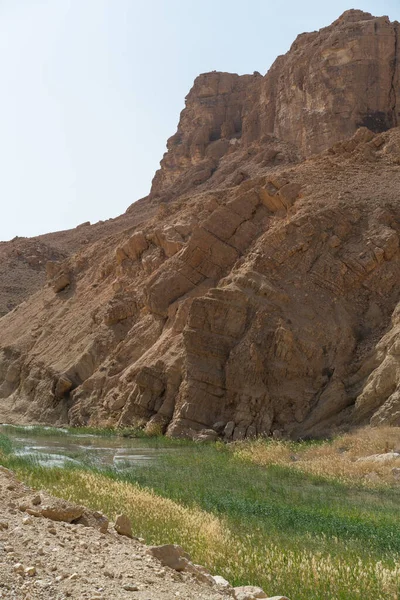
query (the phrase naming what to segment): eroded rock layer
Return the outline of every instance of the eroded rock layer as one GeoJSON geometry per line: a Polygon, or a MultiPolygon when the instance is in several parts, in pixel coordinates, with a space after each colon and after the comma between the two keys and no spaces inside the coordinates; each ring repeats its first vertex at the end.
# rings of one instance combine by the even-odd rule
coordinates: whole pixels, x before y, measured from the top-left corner
{"type": "Polygon", "coordinates": [[[400,425],[400,362],[398,358],[400,255],[400,130],[397,126],[397,24],[357,11],[349,11],[328,28],[300,36],[286,56],[278,59],[265,78],[213,73],[199,77],[191,91],[176,134],[156,176],[150,198],[129,208],[127,227],[81,246],[76,253],[47,265],[47,285],[0,320],[0,421],[61,423],[118,426],[142,425],[174,435],[235,439],[261,434],[300,437],[324,434],[336,428],[364,423],[400,425]],[[146,218],[138,218],[147,205],[146,218]]]}

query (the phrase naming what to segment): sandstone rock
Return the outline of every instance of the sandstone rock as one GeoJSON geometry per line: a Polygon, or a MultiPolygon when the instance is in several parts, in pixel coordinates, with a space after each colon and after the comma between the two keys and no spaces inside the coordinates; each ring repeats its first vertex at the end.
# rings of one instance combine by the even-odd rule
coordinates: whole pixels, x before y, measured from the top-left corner
{"type": "Polygon", "coordinates": [[[56,276],[53,280],[52,282],[52,286],[53,290],[57,293],[62,291],[68,286],[71,284],[71,278],[69,274],[64,272],[62,272],[56,276]]]}
{"type": "Polygon", "coordinates": [[[209,585],[214,585],[215,583],[214,579],[206,568],[201,565],[194,564],[188,560],[185,568],[185,572],[191,573],[194,578],[199,582],[205,583],[209,585]]]}
{"type": "Polygon", "coordinates": [[[377,454],[359,458],[356,462],[361,462],[382,463],[388,463],[400,458],[400,453],[394,452],[386,452],[388,453],[381,454],[377,454]]]}
{"type": "Polygon", "coordinates": [[[135,316],[138,311],[137,304],[134,297],[130,295],[125,295],[121,294],[114,297],[107,305],[104,316],[104,321],[106,325],[110,326],[135,316]]]}
{"type": "Polygon", "coordinates": [[[127,591],[138,591],[139,589],[139,587],[137,585],[129,583],[125,584],[122,585],[123,589],[127,591]]]}
{"type": "Polygon", "coordinates": [[[227,589],[225,590],[231,589],[232,586],[230,584],[226,579],[221,576],[217,575],[213,576],[213,578],[216,585],[220,586],[223,589],[227,589]]]}
{"type": "Polygon", "coordinates": [[[233,592],[235,600],[254,600],[260,598],[268,598],[264,591],[260,587],[252,586],[240,586],[233,588],[233,592]]]}
{"type": "Polygon", "coordinates": [[[217,432],[212,429],[204,429],[199,432],[195,434],[193,438],[195,441],[202,442],[210,442],[214,441],[219,438],[217,432]]]}
{"type": "Polygon", "coordinates": [[[67,266],[62,263],[50,261],[46,265],[46,272],[48,280],[49,285],[51,285],[55,293],[57,293],[63,290],[71,284],[71,276],[67,266]]]}
{"type": "Polygon", "coordinates": [[[177,571],[184,571],[187,567],[190,560],[189,554],[184,551],[179,545],[168,544],[166,545],[149,547],[147,551],[150,555],[158,559],[164,567],[166,566],[177,571]]]}
{"type": "Polygon", "coordinates": [[[129,259],[133,261],[139,259],[142,254],[148,247],[148,243],[145,236],[140,230],[139,232],[134,233],[124,245],[116,250],[116,255],[117,261],[120,265],[124,260],[129,259]]]}
{"type": "Polygon", "coordinates": [[[78,519],[83,515],[84,509],[83,507],[63,500],[55,500],[52,504],[48,505],[41,506],[38,510],[42,516],[53,521],[67,522],[70,523],[78,519]]]}
{"type": "Polygon", "coordinates": [[[124,514],[120,514],[122,515],[118,515],[115,521],[114,527],[118,534],[132,538],[133,536],[132,531],[132,527],[130,519],[124,514]]]}
{"type": "Polygon", "coordinates": [[[279,196],[283,203],[286,208],[290,208],[298,197],[301,189],[301,186],[297,183],[288,183],[279,189],[279,196]]]}
{"type": "Polygon", "coordinates": [[[25,570],[23,565],[21,564],[23,563],[16,563],[15,565],[14,563],[13,569],[16,574],[24,575],[25,574],[25,570]]]}

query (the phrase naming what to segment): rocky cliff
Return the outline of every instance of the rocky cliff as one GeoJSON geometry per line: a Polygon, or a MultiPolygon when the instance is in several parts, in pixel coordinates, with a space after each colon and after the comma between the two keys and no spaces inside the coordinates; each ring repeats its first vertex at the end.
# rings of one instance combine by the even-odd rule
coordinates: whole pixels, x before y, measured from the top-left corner
{"type": "Polygon", "coordinates": [[[48,284],[0,320],[0,420],[123,426],[139,423],[177,435],[238,439],[258,434],[300,437],[325,433],[336,427],[370,423],[400,424],[399,365],[397,346],[400,264],[399,241],[400,130],[396,128],[398,107],[397,23],[358,11],[348,11],[328,28],[299,36],[286,56],[278,58],[265,77],[212,73],[200,76],[190,92],[176,134],[168,141],[168,150],[155,177],[149,198],[129,208],[126,226],[80,247],[76,253],[47,265],[48,284]],[[146,207],[145,219],[137,217],[146,207]]]}
{"type": "Polygon", "coordinates": [[[262,150],[257,159],[266,168],[285,159],[285,152],[276,142],[276,138],[287,144],[286,151],[292,159],[306,157],[321,152],[333,144],[354,134],[358,127],[364,126],[375,132],[381,132],[397,125],[400,109],[398,96],[400,68],[399,22],[391,23],[387,17],[376,17],[359,10],[349,10],[331,25],[318,31],[299,35],[287,54],[278,58],[264,77],[256,72],[251,76],[212,72],[198,76],[186,100],[186,106],[181,115],[177,133],[167,141],[168,150],[153,181],[152,195],[177,194],[205,181],[218,185],[232,176],[238,178],[237,167],[244,169],[250,155],[262,150]]]}

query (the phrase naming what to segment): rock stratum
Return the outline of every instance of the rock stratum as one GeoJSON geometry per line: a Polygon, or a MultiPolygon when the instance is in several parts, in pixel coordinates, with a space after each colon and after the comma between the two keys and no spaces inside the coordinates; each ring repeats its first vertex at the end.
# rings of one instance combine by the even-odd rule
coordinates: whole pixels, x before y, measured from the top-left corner
{"type": "MultiPolygon", "coordinates": [[[[132,205],[110,230],[85,226],[85,242],[76,246],[77,230],[63,232],[64,256],[46,263],[47,284],[25,282],[18,295],[22,302],[0,319],[0,420],[4,422],[33,422],[80,425],[127,426],[138,424],[176,436],[235,439],[259,434],[298,437],[322,435],[336,428],[370,424],[400,425],[400,289],[400,130],[398,122],[400,96],[398,46],[399,23],[352,9],[321,31],[300,35],[285,56],[278,57],[268,73],[241,76],[214,72],[199,76],[187,97],[176,134],[170,140],[148,197],[132,205]]],[[[8,252],[19,240],[4,244],[8,252]]]]}

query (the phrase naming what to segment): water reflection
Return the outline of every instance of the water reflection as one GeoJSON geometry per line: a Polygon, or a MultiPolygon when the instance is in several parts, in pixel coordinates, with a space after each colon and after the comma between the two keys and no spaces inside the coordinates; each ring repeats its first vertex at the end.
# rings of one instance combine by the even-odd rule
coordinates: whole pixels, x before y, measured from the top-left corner
{"type": "Polygon", "coordinates": [[[148,441],[144,439],[129,439],[117,437],[106,438],[92,434],[69,434],[67,429],[57,430],[49,427],[45,428],[46,434],[44,435],[36,431],[34,426],[25,426],[21,435],[21,427],[5,426],[0,426],[0,433],[4,433],[13,441],[16,456],[30,457],[38,464],[49,467],[64,467],[70,465],[87,465],[112,468],[120,471],[135,466],[148,466],[158,457],[166,452],[176,451],[176,448],[156,448],[147,446],[148,441]]]}

